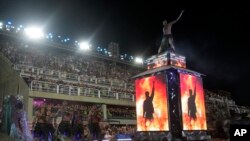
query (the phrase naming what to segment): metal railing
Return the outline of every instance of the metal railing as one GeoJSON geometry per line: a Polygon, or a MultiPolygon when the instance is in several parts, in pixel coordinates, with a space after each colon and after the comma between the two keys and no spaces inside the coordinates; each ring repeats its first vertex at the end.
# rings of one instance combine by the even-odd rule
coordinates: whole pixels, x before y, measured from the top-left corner
{"type": "Polygon", "coordinates": [[[124,93],[126,94],[122,93],[118,93],[118,98],[121,100],[129,100],[134,101],[134,95],[129,93],[124,93]]]}
{"type": "Polygon", "coordinates": [[[40,81],[32,81],[31,84],[31,88],[29,88],[33,91],[50,92],[48,93],[57,93],[57,88],[58,90],[57,84],[48,82],[44,83],[40,81]]]}
{"type": "Polygon", "coordinates": [[[111,80],[102,78],[102,79],[89,76],[87,76],[81,77],[81,76],[77,74],[71,73],[62,72],[48,69],[34,67],[32,66],[19,64],[15,64],[14,67],[15,70],[18,70],[22,73],[19,74],[22,76],[36,76],[40,75],[48,79],[57,79],[73,81],[78,82],[82,82],[99,85],[116,87],[119,88],[130,89],[134,89],[134,84],[130,83],[121,82],[118,80],[111,80]]]}
{"type": "Polygon", "coordinates": [[[76,96],[82,96],[100,98],[110,99],[119,100],[123,100],[134,101],[134,95],[130,93],[124,93],[120,92],[110,91],[109,90],[104,88],[96,89],[95,88],[79,87],[70,85],[58,84],[49,82],[41,81],[37,81],[35,80],[31,82],[30,86],[30,90],[33,91],[38,91],[43,92],[60,94],[76,96]]]}

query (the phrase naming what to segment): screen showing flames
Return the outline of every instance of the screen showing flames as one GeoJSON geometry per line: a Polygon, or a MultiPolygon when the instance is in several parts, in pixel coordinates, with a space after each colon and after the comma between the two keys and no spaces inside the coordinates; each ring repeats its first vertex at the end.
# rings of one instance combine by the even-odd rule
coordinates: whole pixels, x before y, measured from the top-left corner
{"type": "Polygon", "coordinates": [[[163,75],[157,75],[144,78],[137,79],[135,83],[136,83],[136,104],[137,124],[137,131],[169,131],[168,112],[167,95],[166,88],[167,90],[165,75],[161,74],[163,75]]]}
{"type": "Polygon", "coordinates": [[[180,73],[180,78],[181,98],[181,104],[182,114],[183,126],[183,130],[205,130],[207,129],[206,118],[205,107],[204,94],[202,81],[201,77],[191,75],[182,73],[180,73]]]}
{"type": "Polygon", "coordinates": [[[185,57],[174,53],[170,53],[170,64],[174,66],[185,68],[186,68],[186,61],[185,57]]]}
{"type": "Polygon", "coordinates": [[[152,69],[164,66],[169,65],[166,63],[168,63],[167,59],[163,60],[159,60],[155,61],[152,63],[147,65],[147,69],[152,69]]]}

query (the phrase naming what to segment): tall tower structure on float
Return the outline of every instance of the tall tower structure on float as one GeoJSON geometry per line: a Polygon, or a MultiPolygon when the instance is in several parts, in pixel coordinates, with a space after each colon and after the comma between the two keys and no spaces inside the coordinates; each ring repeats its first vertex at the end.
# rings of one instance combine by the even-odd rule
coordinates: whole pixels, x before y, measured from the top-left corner
{"type": "Polygon", "coordinates": [[[181,13],[178,19],[167,24],[165,20],[162,25],[164,25],[162,42],[157,55],[152,56],[145,61],[148,70],[133,77],[135,80],[136,102],[137,126],[138,135],[140,139],[147,138],[151,140],[160,140],[164,138],[168,138],[171,139],[176,138],[188,140],[203,140],[210,139],[210,137],[207,133],[207,127],[205,107],[205,103],[202,78],[203,74],[192,70],[187,69],[185,56],[177,54],[173,45],[171,32],[165,30],[170,30],[173,23],[178,21],[182,13],[181,13]]]}

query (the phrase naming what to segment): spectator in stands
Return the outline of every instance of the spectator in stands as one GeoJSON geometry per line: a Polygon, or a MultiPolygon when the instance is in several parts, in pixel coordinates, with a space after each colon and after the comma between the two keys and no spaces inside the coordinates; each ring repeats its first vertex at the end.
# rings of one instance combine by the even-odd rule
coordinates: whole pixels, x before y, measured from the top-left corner
{"type": "Polygon", "coordinates": [[[74,113],[71,121],[72,123],[72,130],[73,138],[76,140],[83,139],[84,135],[83,124],[83,117],[80,112],[81,111],[74,111],[74,113]]]}
{"type": "Polygon", "coordinates": [[[112,131],[108,130],[105,132],[104,139],[105,140],[111,140],[112,136],[111,137],[111,132],[112,131]]]}

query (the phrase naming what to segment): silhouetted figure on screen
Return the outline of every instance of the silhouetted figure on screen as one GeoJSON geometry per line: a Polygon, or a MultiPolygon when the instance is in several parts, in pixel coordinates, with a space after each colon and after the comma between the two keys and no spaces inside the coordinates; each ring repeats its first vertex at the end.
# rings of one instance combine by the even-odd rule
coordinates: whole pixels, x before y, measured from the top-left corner
{"type": "Polygon", "coordinates": [[[174,48],[172,33],[171,34],[172,25],[176,23],[181,17],[184,11],[185,10],[182,10],[178,18],[175,20],[168,23],[167,20],[164,20],[163,23],[163,37],[161,43],[161,44],[158,50],[158,54],[159,54],[166,51],[173,52],[175,52],[175,46],[174,48]]]}
{"type": "Polygon", "coordinates": [[[196,84],[195,82],[195,86],[193,94],[192,95],[192,91],[190,88],[189,91],[190,95],[188,99],[188,115],[190,118],[190,120],[196,120],[196,112],[197,112],[195,100],[196,98],[196,84]]]}
{"type": "Polygon", "coordinates": [[[153,82],[153,86],[151,96],[149,96],[149,92],[147,90],[145,93],[146,99],[144,100],[143,107],[143,116],[145,119],[145,123],[146,125],[146,121],[149,120],[151,121],[153,119],[153,115],[154,111],[153,102],[152,103],[154,96],[154,80],[153,82]]]}

